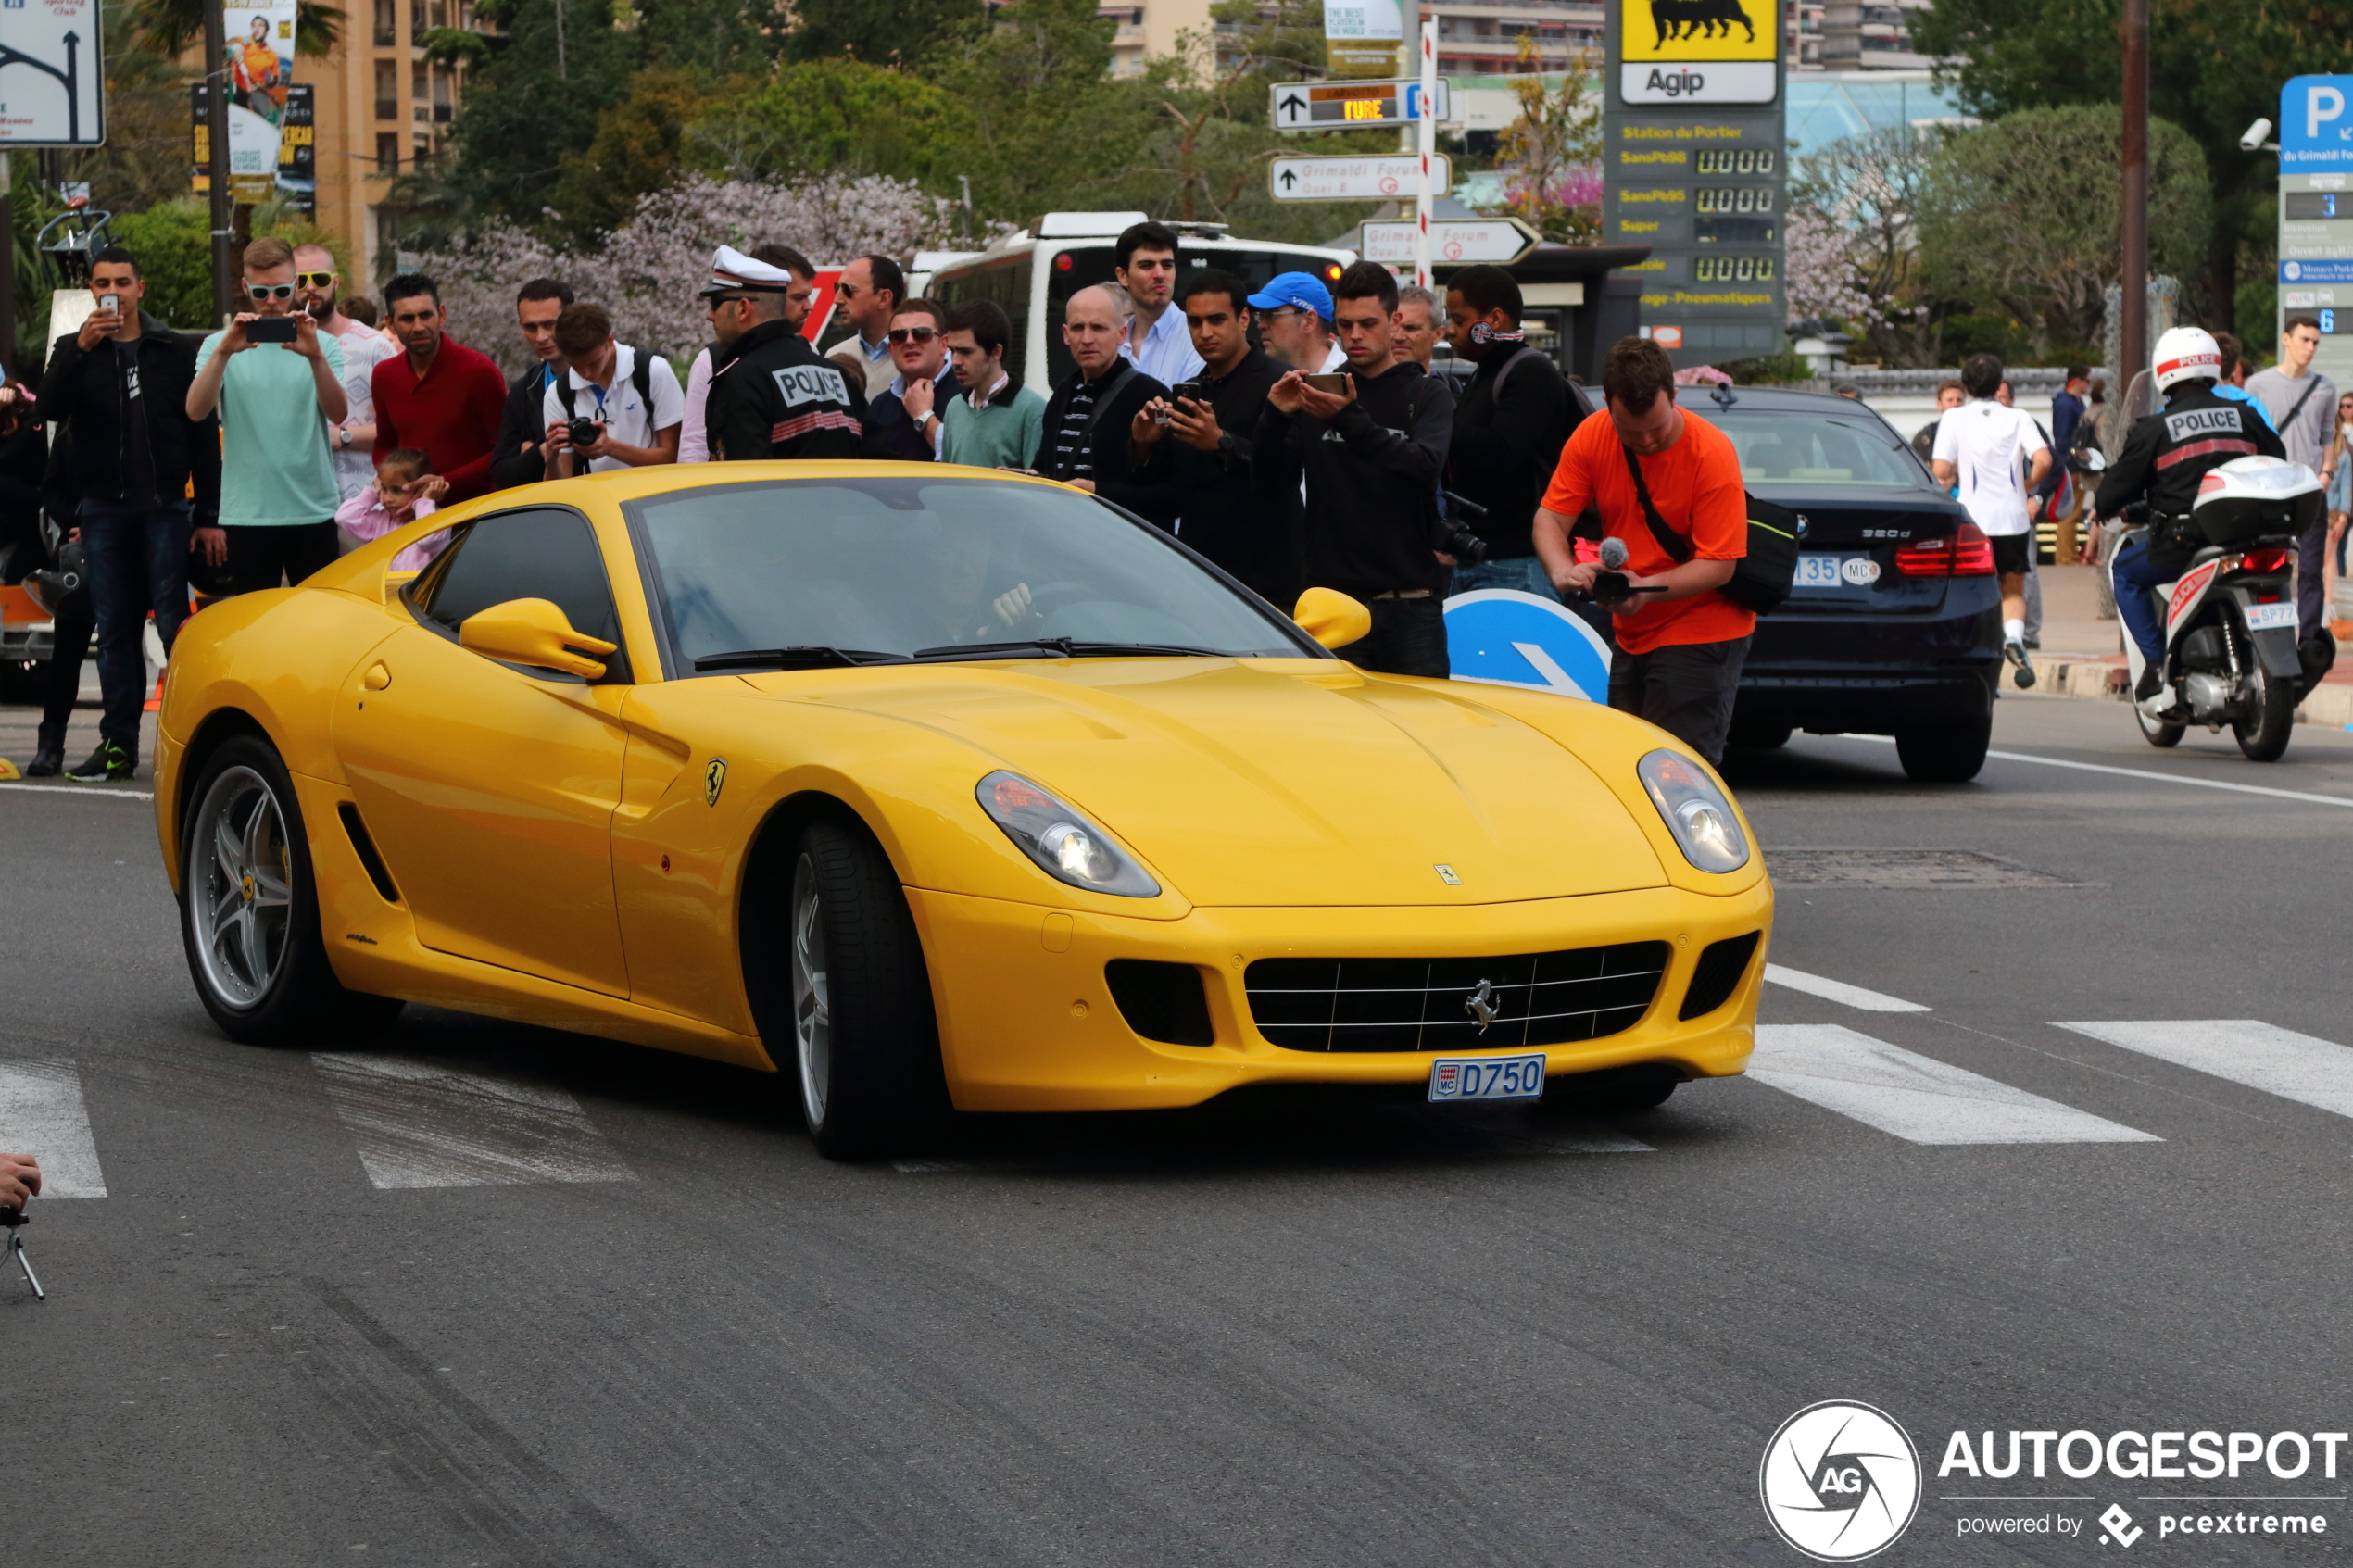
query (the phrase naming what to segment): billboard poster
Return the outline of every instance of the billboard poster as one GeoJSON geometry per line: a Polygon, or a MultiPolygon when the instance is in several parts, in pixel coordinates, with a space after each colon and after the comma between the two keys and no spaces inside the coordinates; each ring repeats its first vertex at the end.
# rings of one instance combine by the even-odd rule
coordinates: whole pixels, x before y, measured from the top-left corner
{"type": "MultiPolygon", "coordinates": [[[[312,87],[289,84],[278,103],[274,124],[233,102],[230,108],[231,192],[237,205],[258,206],[272,202],[289,202],[308,214],[316,209],[315,126],[312,87]]],[[[193,191],[201,194],[209,191],[208,121],[203,83],[191,87],[193,191]]]]}
{"type": "Polygon", "coordinates": [[[1398,0],[1327,0],[1324,14],[1329,74],[1342,78],[1386,78],[1398,72],[1403,32],[1402,7],[1398,0]]]}

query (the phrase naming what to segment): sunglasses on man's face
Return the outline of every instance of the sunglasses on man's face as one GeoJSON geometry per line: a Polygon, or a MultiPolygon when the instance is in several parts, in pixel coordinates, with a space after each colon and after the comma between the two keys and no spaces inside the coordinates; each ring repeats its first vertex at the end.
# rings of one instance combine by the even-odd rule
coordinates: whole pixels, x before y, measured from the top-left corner
{"type": "Polygon", "coordinates": [[[939,335],[936,328],[925,327],[905,329],[890,329],[887,334],[887,341],[893,345],[902,345],[911,341],[919,344],[928,344],[939,335]]]}
{"type": "Polygon", "coordinates": [[[324,289],[334,283],[337,276],[333,270],[326,271],[298,272],[296,276],[296,282],[302,286],[316,289],[324,289]]]}
{"type": "Polygon", "coordinates": [[[291,298],[295,289],[295,284],[289,283],[268,285],[246,283],[246,292],[251,298],[258,300],[283,300],[291,298]]]}

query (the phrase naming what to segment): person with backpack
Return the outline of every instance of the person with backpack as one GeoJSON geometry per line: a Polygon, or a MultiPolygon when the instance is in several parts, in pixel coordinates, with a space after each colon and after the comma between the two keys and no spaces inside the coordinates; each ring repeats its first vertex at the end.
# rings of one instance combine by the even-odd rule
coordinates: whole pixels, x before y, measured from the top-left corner
{"type": "Polygon", "coordinates": [[[1460,269],[1447,282],[1445,319],[1447,339],[1456,354],[1478,367],[1456,405],[1448,470],[1448,489],[1485,511],[1467,524],[1488,543],[1486,560],[1454,565],[1450,593],[1496,588],[1517,590],[1547,598],[1557,597],[1530,535],[1534,511],[1557,462],[1568,429],[1570,403],[1567,382],[1550,356],[1529,346],[1521,323],[1523,298],[1518,282],[1502,267],[1478,265],[1460,269]]]}
{"type": "Polygon", "coordinates": [[[1372,615],[1370,634],[1333,651],[1361,668],[1386,673],[1442,679],[1452,673],[1441,607],[1450,573],[1436,553],[1438,488],[1453,436],[1454,399],[1446,384],[1398,353],[1394,332],[1399,284],[1385,267],[1360,261],[1347,269],[1331,288],[1334,328],[1348,368],[1338,391],[1322,390],[1297,369],[1284,374],[1270,387],[1252,446],[1251,477],[1259,496],[1270,500],[1296,494],[1305,481],[1304,583],[1336,590],[1363,601],[1372,615]]]}
{"type": "Polygon", "coordinates": [[[1569,533],[1589,503],[1600,512],[1605,561],[1623,546],[1622,582],[1604,582],[1596,595],[1613,613],[1616,636],[1608,684],[1609,706],[1638,716],[1671,734],[1713,764],[1719,763],[1756,617],[1755,609],[1728,591],[1750,550],[1751,517],[1736,447],[1719,429],[1676,404],[1673,365],[1665,349],[1648,338],[1627,337],[1611,347],[1603,372],[1605,409],[1586,419],[1568,438],[1534,521],[1533,543],[1555,586],[1564,593],[1594,592],[1606,566],[1576,561],[1569,533]]]}
{"type": "Polygon", "coordinates": [[[549,382],[542,400],[547,479],[557,480],[583,472],[675,463],[686,407],[685,394],[666,358],[615,341],[609,313],[598,303],[583,301],[565,307],[556,320],[555,345],[567,368],[549,382]],[[575,442],[574,423],[585,420],[598,430],[594,442],[575,442]]]}

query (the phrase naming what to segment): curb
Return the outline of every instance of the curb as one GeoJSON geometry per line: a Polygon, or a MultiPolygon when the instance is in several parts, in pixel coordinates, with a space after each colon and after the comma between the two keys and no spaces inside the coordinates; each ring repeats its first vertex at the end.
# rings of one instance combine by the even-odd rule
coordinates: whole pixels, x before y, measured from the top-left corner
{"type": "MultiPolygon", "coordinates": [[[[2104,660],[2066,659],[2037,663],[2038,682],[2032,695],[2124,702],[2129,700],[2128,671],[2124,664],[2104,660]]],[[[2298,723],[2315,723],[2336,727],[2353,727],[2353,684],[2329,683],[2312,691],[2296,712],[2298,723]]]]}

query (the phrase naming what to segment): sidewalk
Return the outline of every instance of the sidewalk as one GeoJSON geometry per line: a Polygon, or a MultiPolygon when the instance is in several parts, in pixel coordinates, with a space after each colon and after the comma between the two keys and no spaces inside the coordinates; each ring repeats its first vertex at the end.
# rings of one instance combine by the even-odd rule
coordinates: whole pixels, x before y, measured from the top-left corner
{"type": "MultiPolygon", "coordinates": [[[[2033,655],[2038,678],[2035,694],[2126,701],[2129,683],[2120,622],[2097,619],[2097,588],[2092,566],[2041,567],[2045,611],[2040,650],[2033,655]]],[[[2298,721],[2353,726],[2353,646],[2341,649],[2335,666],[2298,709],[2298,721]]],[[[2007,670],[2004,671],[2004,688],[2010,691],[2007,670]]]]}

